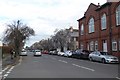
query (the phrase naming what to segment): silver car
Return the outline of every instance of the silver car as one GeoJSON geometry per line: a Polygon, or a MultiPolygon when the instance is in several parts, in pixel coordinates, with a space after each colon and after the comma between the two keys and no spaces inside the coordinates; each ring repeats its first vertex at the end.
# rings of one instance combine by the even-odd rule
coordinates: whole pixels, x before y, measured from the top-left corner
{"type": "Polygon", "coordinates": [[[89,54],[89,60],[92,61],[99,61],[103,63],[119,63],[119,61],[117,57],[110,55],[109,56],[107,52],[103,52],[95,51],[89,54]]]}

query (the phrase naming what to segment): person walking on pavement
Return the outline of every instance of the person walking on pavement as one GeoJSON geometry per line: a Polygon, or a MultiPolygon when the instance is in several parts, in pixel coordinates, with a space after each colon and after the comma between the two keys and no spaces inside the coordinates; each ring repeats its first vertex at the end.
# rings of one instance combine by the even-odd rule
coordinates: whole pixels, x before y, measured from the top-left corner
{"type": "Polygon", "coordinates": [[[11,59],[13,59],[14,55],[14,50],[12,48],[10,52],[11,56],[11,59]]]}

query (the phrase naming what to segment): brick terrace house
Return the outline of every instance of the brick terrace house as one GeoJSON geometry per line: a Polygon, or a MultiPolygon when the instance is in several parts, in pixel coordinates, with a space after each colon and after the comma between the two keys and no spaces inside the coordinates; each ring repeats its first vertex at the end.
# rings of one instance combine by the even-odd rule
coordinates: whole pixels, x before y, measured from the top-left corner
{"type": "Polygon", "coordinates": [[[86,12],[85,12],[83,17],[78,20],[79,26],[79,48],[88,50],[93,51],[97,50],[106,52],[110,52],[108,53],[116,56],[120,56],[120,1],[118,2],[107,2],[104,4],[100,6],[99,4],[97,5],[96,5],[92,3],[89,6],[86,12]]]}

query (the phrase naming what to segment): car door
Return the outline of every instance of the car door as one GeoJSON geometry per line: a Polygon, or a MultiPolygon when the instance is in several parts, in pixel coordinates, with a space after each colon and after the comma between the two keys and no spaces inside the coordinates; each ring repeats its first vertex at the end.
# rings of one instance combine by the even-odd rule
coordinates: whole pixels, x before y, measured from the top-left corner
{"type": "Polygon", "coordinates": [[[96,57],[96,56],[95,52],[92,52],[91,57],[94,61],[96,57]]]}
{"type": "Polygon", "coordinates": [[[96,52],[94,54],[94,59],[95,61],[99,61],[99,54],[100,53],[96,52]]]}
{"type": "Polygon", "coordinates": [[[97,55],[96,58],[97,61],[101,61],[101,54],[102,53],[98,52],[95,54],[97,55]]]}

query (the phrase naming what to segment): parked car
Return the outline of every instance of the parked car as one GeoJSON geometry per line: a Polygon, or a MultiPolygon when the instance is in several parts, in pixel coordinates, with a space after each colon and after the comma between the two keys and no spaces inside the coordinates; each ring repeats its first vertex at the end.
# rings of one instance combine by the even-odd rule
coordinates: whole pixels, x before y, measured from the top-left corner
{"type": "Polygon", "coordinates": [[[58,51],[60,52],[56,53],[60,56],[62,56],[66,53],[62,52],[58,51]]]}
{"type": "Polygon", "coordinates": [[[46,50],[41,53],[43,54],[48,54],[48,51],[46,50]]]}
{"type": "Polygon", "coordinates": [[[34,56],[42,56],[42,54],[40,50],[34,50],[34,56]]]}
{"type": "Polygon", "coordinates": [[[79,59],[82,52],[82,50],[81,49],[77,49],[79,50],[72,51],[72,57],[74,58],[78,58],[79,59]]]}
{"type": "Polygon", "coordinates": [[[50,51],[49,54],[52,55],[57,55],[58,51],[54,50],[52,51],[50,51]]]}
{"type": "Polygon", "coordinates": [[[90,51],[81,49],[77,49],[79,50],[72,51],[72,57],[74,58],[76,58],[81,59],[79,58],[84,59],[89,59],[89,57],[90,51]]]}
{"type": "Polygon", "coordinates": [[[71,57],[72,56],[72,52],[70,51],[65,51],[64,54],[65,57],[71,57]]]}
{"type": "Polygon", "coordinates": [[[82,50],[82,52],[80,54],[80,58],[85,59],[89,59],[89,57],[90,51],[86,50],[82,50]]]}
{"type": "Polygon", "coordinates": [[[27,56],[27,51],[23,50],[22,50],[20,54],[20,56],[27,56]]]}
{"type": "Polygon", "coordinates": [[[103,63],[119,63],[119,61],[117,57],[110,55],[109,56],[107,52],[93,51],[95,52],[90,53],[89,56],[89,60],[92,61],[99,61],[103,63]]]}

